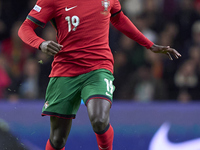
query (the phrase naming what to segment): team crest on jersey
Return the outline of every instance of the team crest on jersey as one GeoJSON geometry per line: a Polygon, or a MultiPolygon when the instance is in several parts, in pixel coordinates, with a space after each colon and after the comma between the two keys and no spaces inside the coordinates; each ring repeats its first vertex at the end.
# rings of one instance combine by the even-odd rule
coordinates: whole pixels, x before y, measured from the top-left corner
{"type": "Polygon", "coordinates": [[[102,6],[104,7],[104,11],[101,11],[101,14],[108,15],[109,14],[108,9],[108,8],[110,5],[110,1],[106,0],[102,1],[102,6]]]}

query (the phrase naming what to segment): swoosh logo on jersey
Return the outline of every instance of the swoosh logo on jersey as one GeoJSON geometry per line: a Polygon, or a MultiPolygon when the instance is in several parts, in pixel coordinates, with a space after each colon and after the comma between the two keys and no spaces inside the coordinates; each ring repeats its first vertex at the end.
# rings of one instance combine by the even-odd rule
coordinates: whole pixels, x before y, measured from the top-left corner
{"type": "Polygon", "coordinates": [[[200,150],[200,138],[195,139],[183,142],[178,143],[174,143],[170,142],[168,138],[168,134],[170,127],[169,123],[164,123],[155,134],[152,139],[150,143],[149,150],[200,150]]]}
{"type": "Polygon", "coordinates": [[[78,6],[75,6],[68,8],[66,6],[65,11],[68,11],[72,9],[77,7],[78,6]]]}

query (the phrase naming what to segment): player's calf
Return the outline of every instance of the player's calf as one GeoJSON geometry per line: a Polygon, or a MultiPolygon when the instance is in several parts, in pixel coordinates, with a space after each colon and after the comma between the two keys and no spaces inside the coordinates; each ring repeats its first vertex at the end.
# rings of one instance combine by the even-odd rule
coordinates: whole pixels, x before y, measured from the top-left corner
{"type": "Polygon", "coordinates": [[[65,147],[64,147],[60,149],[55,148],[52,143],[50,139],[47,141],[47,142],[45,150],[65,150],[65,147]]]}
{"type": "Polygon", "coordinates": [[[114,131],[111,125],[109,124],[104,131],[105,132],[99,133],[95,133],[96,137],[99,150],[112,150],[113,141],[114,135],[114,131]]]}

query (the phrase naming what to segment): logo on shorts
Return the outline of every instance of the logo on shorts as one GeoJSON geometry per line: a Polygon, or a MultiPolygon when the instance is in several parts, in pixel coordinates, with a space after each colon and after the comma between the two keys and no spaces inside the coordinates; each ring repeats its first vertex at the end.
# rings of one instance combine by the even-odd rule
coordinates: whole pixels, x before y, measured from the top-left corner
{"type": "Polygon", "coordinates": [[[45,109],[49,106],[48,101],[44,104],[44,107],[45,109]]]}
{"type": "Polygon", "coordinates": [[[106,95],[110,97],[112,97],[112,95],[107,92],[106,91],[106,95]]]}

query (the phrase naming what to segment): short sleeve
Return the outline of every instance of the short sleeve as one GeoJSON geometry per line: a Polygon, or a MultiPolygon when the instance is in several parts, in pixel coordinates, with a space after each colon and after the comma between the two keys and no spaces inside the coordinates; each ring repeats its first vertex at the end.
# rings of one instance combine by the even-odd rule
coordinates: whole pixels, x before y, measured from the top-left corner
{"type": "Polygon", "coordinates": [[[121,5],[119,1],[120,0],[114,0],[114,4],[112,8],[111,9],[111,15],[112,15],[120,11],[121,11],[121,5]]]}
{"type": "Polygon", "coordinates": [[[28,19],[35,23],[41,27],[44,27],[46,23],[54,17],[54,4],[53,0],[38,0],[36,4],[33,8],[29,13],[27,17],[27,19],[28,19]]]}

